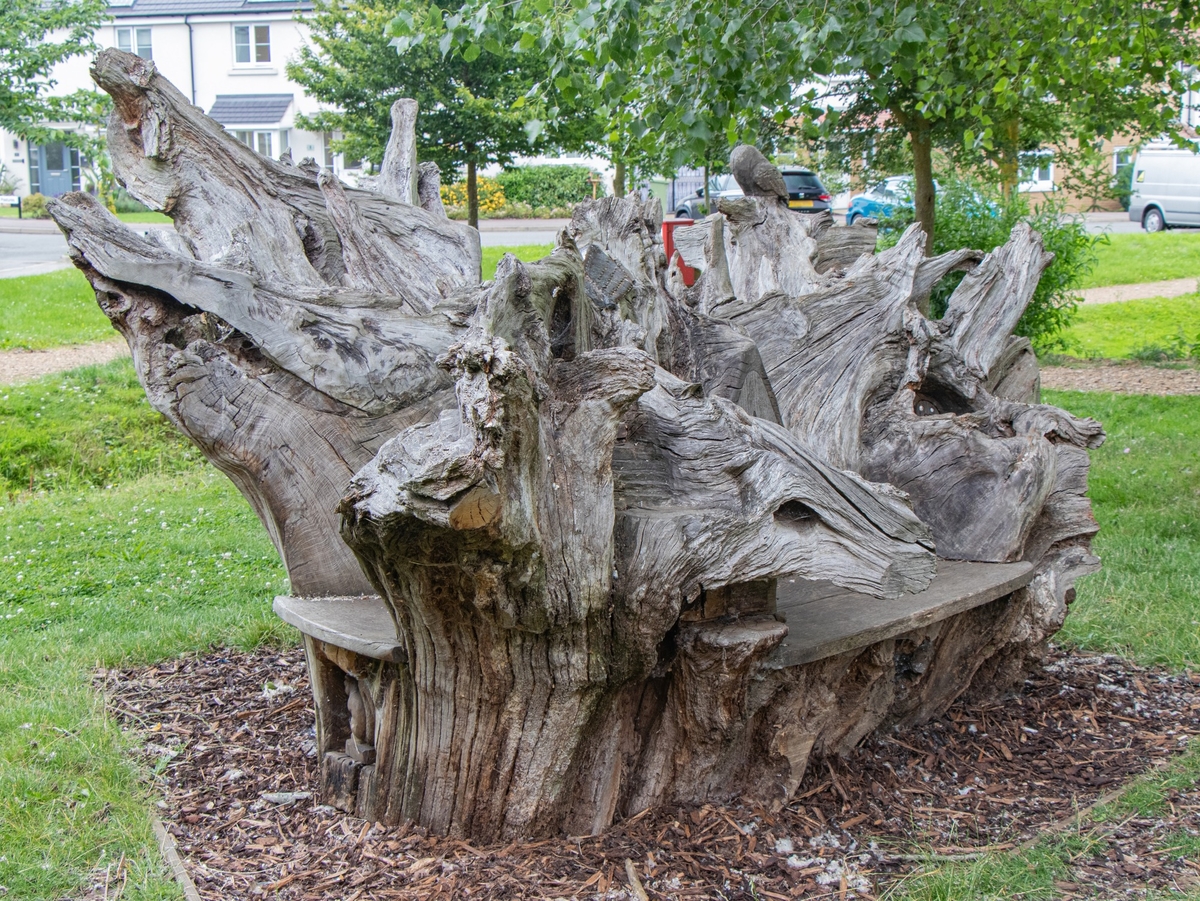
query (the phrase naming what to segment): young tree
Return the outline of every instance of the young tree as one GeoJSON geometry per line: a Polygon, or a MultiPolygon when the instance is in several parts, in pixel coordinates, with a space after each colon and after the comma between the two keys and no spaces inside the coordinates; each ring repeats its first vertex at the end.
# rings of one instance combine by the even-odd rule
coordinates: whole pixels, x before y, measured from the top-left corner
{"type": "Polygon", "coordinates": [[[1180,63],[1188,58],[1193,14],[1166,0],[1049,3],[1044,0],[983,0],[969,4],[939,0],[903,11],[915,38],[918,31],[926,37],[891,48],[872,44],[866,23],[871,0],[860,0],[857,14],[842,24],[836,86],[831,96],[848,102],[844,115],[829,119],[829,130],[850,129],[886,118],[907,132],[912,150],[916,217],[932,237],[934,191],[931,154],[936,145],[973,152],[997,167],[1006,196],[1020,184],[1020,153],[1046,142],[1088,142],[1121,130],[1153,135],[1171,131],[1186,82],[1180,63]]]}
{"type": "MultiPolygon", "coordinates": [[[[632,135],[673,142],[678,160],[697,157],[717,134],[731,143],[756,140],[762,120],[822,122],[824,131],[878,129],[888,122],[905,132],[912,152],[916,216],[933,241],[934,214],[933,151],[937,145],[968,146],[999,163],[1010,186],[1016,185],[1023,124],[1056,108],[1060,122],[1092,137],[1131,127],[1151,134],[1168,128],[1184,83],[1179,63],[1188,58],[1190,29],[1197,19],[1194,8],[1167,0],[1067,0],[934,0],[921,4],[883,4],[875,0],[832,0],[822,5],[790,0],[765,5],[742,0],[717,5],[694,0],[524,0],[516,5],[520,43],[550,58],[555,89],[568,92],[588,83],[598,85],[609,111],[628,122],[632,135]],[[805,84],[826,83],[832,89],[800,89],[805,84]]],[[[474,0],[443,24],[453,42],[467,48],[490,34],[497,14],[494,3],[474,0]]]]}
{"type": "Polygon", "coordinates": [[[518,153],[536,153],[559,143],[582,149],[589,141],[587,120],[577,116],[563,117],[554,128],[545,128],[526,99],[532,85],[545,74],[545,64],[534,54],[515,55],[497,41],[476,52],[446,59],[434,43],[415,44],[398,52],[385,33],[389,22],[400,14],[421,22],[445,12],[438,4],[415,5],[394,0],[355,0],[349,3],[317,0],[313,13],[305,18],[311,27],[312,46],[302,48],[296,61],[288,65],[289,76],[332,110],[302,119],[302,128],[341,132],[340,148],[347,156],[380,162],[391,126],[390,107],[397,98],[411,97],[421,105],[419,151],[422,158],[436,162],[446,173],[466,168],[469,222],[478,226],[477,168],[490,162],[508,163],[518,153]]]}
{"type": "Polygon", "coordinates": [[[94,49],[92,35],[103,18],[106,4],[103,0],[6,0],[0,7],[0,127],[26,138],[39,142],[59,140],[95,155],[98,146],[86,133],[58,131],[50,127],[51,123],[76,123],[90,125],[103,120],[103,106],[108,99],[94,91],[79,91],[65,97],[49,97],[46,93],[56,85],[51,73],[55,65],[71,57],[94,49]]]}

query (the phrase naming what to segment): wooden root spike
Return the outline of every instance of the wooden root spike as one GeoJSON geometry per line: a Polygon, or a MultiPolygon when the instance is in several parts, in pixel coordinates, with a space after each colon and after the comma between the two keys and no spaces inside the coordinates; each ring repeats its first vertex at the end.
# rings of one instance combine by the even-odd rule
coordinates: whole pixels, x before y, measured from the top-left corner
{"type": "Polygon", "coordinates": [[[421,205],[418,187],[418,170],[416,136],[416,126],[419,108],[417,101],[410,99],[397,99],[391,107],[392,130],[384,153],[377,184],[381,194],[399,202],[414,205],[421,205]]]}

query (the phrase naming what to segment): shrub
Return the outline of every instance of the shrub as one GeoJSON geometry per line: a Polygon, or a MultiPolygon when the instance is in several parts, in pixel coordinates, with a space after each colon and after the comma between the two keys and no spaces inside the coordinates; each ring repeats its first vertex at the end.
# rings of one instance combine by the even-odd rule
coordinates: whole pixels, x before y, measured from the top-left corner
{"type": "MultiPolygon", "coordinates": [[[[481,217],[498,210],[505,205],[506,198],[504,190],[497,180],[485,177],[477,177],[477,186],[479,213],[481,217]]],[[[465,212],[468,202],[467,184],[464,180],[448,185],[442,185],[440,191],[443,204],[448,207],[461,207],[465,212]]]]}
{"type": "Polygon", "coordinates": [[[121,213],[137,213],[148,212],[151,210],[131,195],[123,188],[119,188],[113,197],[114,212],[121,213]]]}
{"type": "Polygon", "coordinates": [[[36,219],[46,219],[50,217],[47,208],[47,199],[42,193],[36,193],[24,197],[21,202],[21,211],[23,216],[36,219]]]}
{"type": "Polygon", "coordinates": [[[1133,163],[1124,163],[1119,166],[1113,179],[1113,192],[1120,203],[1123,210],[1128,211],[1130,206],[1131,196],[1133,192],[1132,180],[1134,167],[1133,163]]]}
{"type": "MultiPolygon", "coordinates": [[[[573,213],[573,208],[564,208],[534,207],[527,203],[506,201],[502,206],[485,210],[481,202],[480,219],[499,219],[570,218],[573,213]]],[[[468,215],[464,197],[462,205],[450,204],[446,205],[447,217],[457,220],[466,220],[468,215]]]]}
{"type": "Polygon", "coordinates": [[[15,194],[20,187],[22,179],[10,170],[2,163],[0,163],[0,194],[15,194]]]}
{"type": "MultiPolygon", "coordinates": [[[[939,254],[966,247],[990,252],[1007,241],[1012,230],[1019,222],[1025,222],[1041,234],[1046,250],[1054,254],[1054,260],[1043,273],[1032,298],[1014,332],[1030,339],[1039,351],[1062,346],[1059,335],[1068,325],[1079,299],[1075,292],[1096,263],[1095,245],[1106,238],[1087,234],[1082,217],[1064,215],[1063,202],[1051,197],[1031,209],[1024,195],[1016,193],[1006,201],[995,188],[964,179],[941,180],[937,199],[934,253],[939,254]]],[[[911,207],[881,221],[880,247],[894,245],[903,229],[914,220],[911,207]]],[[[931,297],[931,316],[943,316],[949,299],[962,277],[962,273],[953,273],[938,284],[931,297]]]]}
{"type": "Polygon", "coordinates": [[[593,187],[589,180],[594,175],[588,168],[581,166],[559,165],[541,165],[516,168],[502,172],[496,177],[509,201],[528,204],[533,207],[560,208],[569,208],[585,200],[591,199],[593,187]]]}

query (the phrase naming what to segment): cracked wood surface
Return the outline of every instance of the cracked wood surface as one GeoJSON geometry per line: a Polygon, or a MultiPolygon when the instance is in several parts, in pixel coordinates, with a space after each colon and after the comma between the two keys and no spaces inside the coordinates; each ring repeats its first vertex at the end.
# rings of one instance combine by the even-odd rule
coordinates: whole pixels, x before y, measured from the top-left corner
{"type": "Polygon", "coordinates": [[[731,797],[783,804],[814,754],[843,750],[876,727],[931,717],[973,684],[1004,690],[1060,624],[1076,577],[1093,569],[1086,449],[1103,440],[1099,425],[1037,402],[1037,360],[1010,333],[1048,260],[1037,235],[1022,227],[989,256],[968,250],[926,259],[919,230],[875,256],[872,229],[791,213],[768,197],[722,201],[719,213],[680,238],[687,256],[703,255],[701,282],[686,290],[663,254],[659,203],[612,197],[580,205],[548,258],[526,265],[506,255],[490,282],[481,282],[478,233],[443,216],[436,169],[416,159],[416,104],[397,102],[384,163],[370,190],[348,188],[311,161],[264,160],[194,108],[143,59],[106,49],[92,71],[115,101],[108,134],[116,173],[133,195],[173,217],[175,230],[142,238],[82,194],[49,204],[101,306],[128,342],[148,398],[239,486],[271,533],[298,597],[280,603],[281,614],[306,632],[325,799],[368,818],[482,838],[598,830],[651,804],[731,797]],[[902,635],[885,628],[869,644],[781,670],[771,662],[806,620],[775,611],[781,578],[827,581],[845,592],[846,628],[894,610],[938,606],[936,576],[945,558],[1020,568],[1029,580],[976,607],[971,587],[950,591],[948,620],[914,613],[902,635]],[[970,269],[941,322],[920,314],[932,287],[950,270],[970,269]],[[314,612],[321,603],[345,612],[341,627],[314,612]],[[343,599],[371,593],[383,600],[370,610],[343,599]]]}

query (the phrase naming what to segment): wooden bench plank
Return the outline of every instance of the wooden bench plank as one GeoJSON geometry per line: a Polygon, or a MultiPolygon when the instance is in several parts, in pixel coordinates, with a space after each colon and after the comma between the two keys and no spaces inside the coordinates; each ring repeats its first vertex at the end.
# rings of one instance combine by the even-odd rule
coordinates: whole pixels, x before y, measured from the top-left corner
{"type": "Polygon", "coordinates": [[[889,600],[883,600],[833,586],[829,583],[783,578],[778,581],[776,611],[789,626],[789,635],[771,657],[770,665],[780,668],[799,665],[860,648],[948,618],[954,615],[1000,598],[1028,584],[1033,575],[1033,565],[1026,562],[1006,564],[938,560],[938,574],[925,591],[889,600]]]}
{"type": "Polygon", "coordinates": [[[406,654],[396,634],[396,628],[390,613],[381,598],[375,595],[350,597],[320,597],[314,598],[278,596],[274,600],[273,609],[280,618],[299,629],[303,633],[330,644],[376,659],[391,662],[402,662],[406,660],[406,654]]]}

